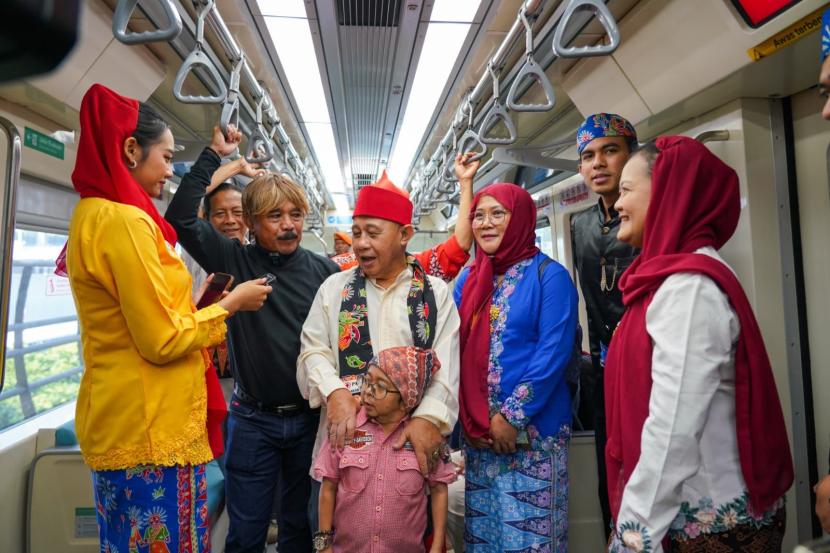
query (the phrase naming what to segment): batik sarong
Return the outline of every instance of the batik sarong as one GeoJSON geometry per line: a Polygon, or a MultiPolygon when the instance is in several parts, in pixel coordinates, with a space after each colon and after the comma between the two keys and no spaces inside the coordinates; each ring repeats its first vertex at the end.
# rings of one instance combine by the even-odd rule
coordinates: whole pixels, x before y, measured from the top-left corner
{"type": "Polygon", "coordinates": [[[101,548],[102,553],[209,553],[210,547],[207,495],[207,483],[204,464],[170,467],[140,466],[123,470],[105,471],[93,471],[92,476],[101,548]]]}
{"type": "Polygon", "coordinates": [[[567,553],[568,482],[567,459],[569,431],[554,441],[555,447],[548,449],[519,449],[515,454],[501,455],[487,449],[465,448],[466,459],[465,478],[465,546],[469,553],[529,552],[542,553],[567,553]]]}

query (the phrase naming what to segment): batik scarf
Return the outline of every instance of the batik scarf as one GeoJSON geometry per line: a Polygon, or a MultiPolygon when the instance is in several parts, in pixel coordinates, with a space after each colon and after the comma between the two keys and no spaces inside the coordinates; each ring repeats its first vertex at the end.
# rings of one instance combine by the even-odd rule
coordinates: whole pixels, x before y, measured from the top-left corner
{"type": "MultiPolygon", "coordinates": [[[[340,378],[364,374],[374,354],[369,329],[366,284],[366,277],[359,266],[342,291],[341,307],[338,318],[338,339],[340,378]]],[[[407,299],[407,311],[414,345],[419,348],[432,349],[437,318],[437,310],[434,295],[425,271],[414,257],[407,255],[407,261],[413,272],[407,299]]]]}

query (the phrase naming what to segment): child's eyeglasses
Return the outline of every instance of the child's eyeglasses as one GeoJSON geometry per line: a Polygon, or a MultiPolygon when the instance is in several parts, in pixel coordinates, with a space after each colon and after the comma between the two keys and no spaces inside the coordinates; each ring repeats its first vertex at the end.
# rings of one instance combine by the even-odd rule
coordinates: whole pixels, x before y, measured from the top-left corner
{"type": "Polygon", "coordinates": [[[366,377],[361,377],[361,387],[360,385],[361,392],[369,393],[371,396],[378,400],[384,400],[389,393],[400,394],[400,392],[396,390],[390,390],[382,383],[371,383],[366,377]]]}

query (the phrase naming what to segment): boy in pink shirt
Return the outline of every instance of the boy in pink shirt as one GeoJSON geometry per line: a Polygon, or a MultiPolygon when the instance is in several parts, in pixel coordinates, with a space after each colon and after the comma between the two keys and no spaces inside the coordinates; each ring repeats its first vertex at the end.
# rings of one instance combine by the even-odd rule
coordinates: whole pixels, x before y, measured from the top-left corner
{"type": "Polygon", "coordinates": [[[338,553],[407,553],[424,551],[423,538],[426,527],[426,486],[429,485],[434,531],[430,553],[440,553],[445,540],[447,509],[447,484],[455,480],[456,474],[452,464],[440,459],[434,472],[426,478],[421,474],[415,454],[408,444],[401,450],[393,450],[392,445],[410,414],[418,405],[434,373],[441,367],[433,350],[406,346],[386,349],[370,362],[361,386],[361,402],[363,406],[358,414],[354,436],[342,451],[336,451],[326,438],[315,465],[315,475],[323,480],[319,502],[319,529],[314,540],[315,550],[338,553]]]}

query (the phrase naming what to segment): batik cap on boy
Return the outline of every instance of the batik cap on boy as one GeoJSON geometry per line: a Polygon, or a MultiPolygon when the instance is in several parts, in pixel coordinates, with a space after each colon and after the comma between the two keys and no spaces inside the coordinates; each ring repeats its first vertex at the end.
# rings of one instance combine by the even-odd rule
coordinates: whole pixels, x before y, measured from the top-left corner
{"type": "Polygon", "coordinates": [[[400,393],[406,411],[410,412],[415,409],[420,402],[433,376],[440,368],[440,363],[434,350],[420,348],[412,346],[402,346],[382,350],[369,364],[375,365],[383,371],[388,379],[395,385],[400,393]]]}
{"type": "Polygon", "coordinates": [[[578,154],[581,154],[586,145],[596,138],[607,137],[621,137],[626,138],[632,150],[637,143],[636,131],[629,121],[617,114],[605,113],[599,113],[588,116],[577,132],[577,140],[578,154]]]}

